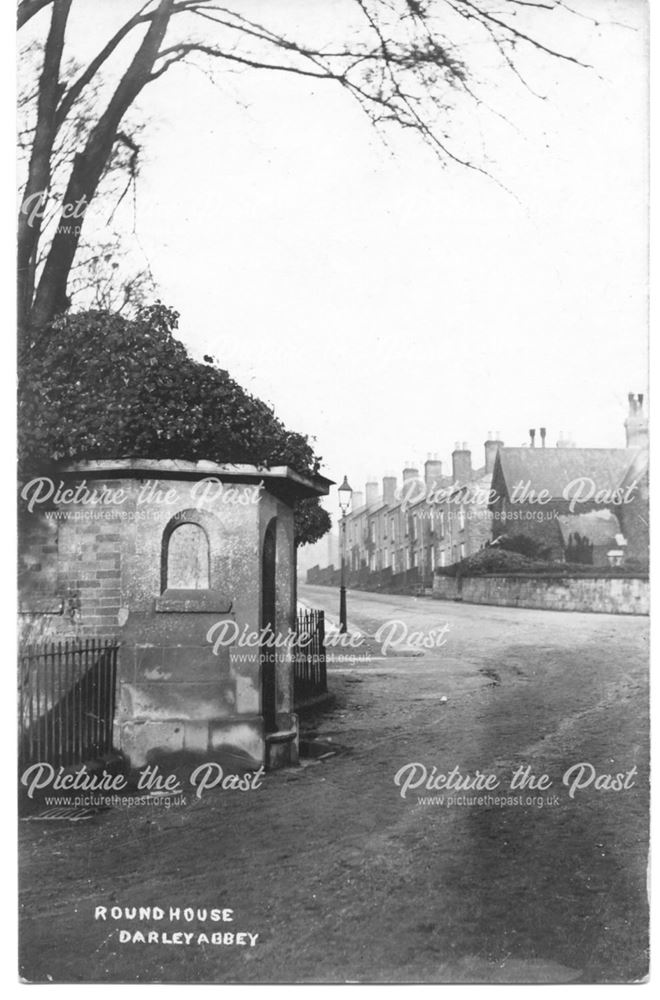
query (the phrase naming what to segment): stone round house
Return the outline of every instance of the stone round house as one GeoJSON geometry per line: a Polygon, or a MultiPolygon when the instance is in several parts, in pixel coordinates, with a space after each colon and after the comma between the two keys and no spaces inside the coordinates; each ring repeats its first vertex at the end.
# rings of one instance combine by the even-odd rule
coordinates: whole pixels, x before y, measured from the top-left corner
{"type": "Polygon", "coordinates": [[[297,722],[293,702],[292,636],[297,616],[293,504],[298,499],[327,495],[330,481],[322,477],[303,477],[287,467],[261,469],[253,466],[167,460],[127,459],[76,463],[59,468],[56,473],[23,483],[20,492],[20,616],[24,643],[59,637],[116,636],[119,642],[114,744],[134,769],[159,760],[225,758],[235,763],[271,766],[297,760],[297,722]]]}

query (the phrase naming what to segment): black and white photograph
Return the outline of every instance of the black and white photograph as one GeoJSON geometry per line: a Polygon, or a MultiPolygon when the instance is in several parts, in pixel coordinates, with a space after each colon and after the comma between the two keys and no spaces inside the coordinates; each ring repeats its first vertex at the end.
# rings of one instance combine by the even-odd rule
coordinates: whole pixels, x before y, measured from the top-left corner
{"type": "Polygon", "coordinates": [[[629,985],[649,980],[649,6],[643,0],[19,0],[16,17],[17,672],[18,946],[14,976],[22,984],[350,985],[629,985]]]}

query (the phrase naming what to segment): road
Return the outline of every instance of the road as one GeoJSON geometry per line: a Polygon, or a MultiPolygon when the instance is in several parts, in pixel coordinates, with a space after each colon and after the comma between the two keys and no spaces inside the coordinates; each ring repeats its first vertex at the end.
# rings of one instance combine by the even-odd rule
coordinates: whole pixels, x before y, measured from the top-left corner
{"type": "MultiPolygon", "coordinates": [[[[415,598],[348,592],[349,626],[370,636],[359,650],[330,647],[329,677],[334,704],[303,724],[336,754],[267,776],[262,788],[248,795],[214,791],[178,810],[115,810],[80,824],[21,823],[24,976],[31,981],[224,982],[627,982],[646,976],[646,858],[648,790],[646,619],[462,605],[415,598]],[[117,943],[117,925],[100,925],[92,919],[95,905],[231,905],[242,929],[260,933],[255,948],[180,947],[117,943]],[[427,777],[454,772],[454,781],[490,776],[491,791],[454,791],[396,786],[398,771],[418,782],[424,766],[427,777]],[[394,619],[418,634],[405,648],[385,650],[372,636],[394,619]],[[520,767],[552,784],[548,789],[509,790],[512,774],[520,767]],[[562,776],[581,762],[584,785],[593,772],[600,777],[570,796],[562,776]],[[432,634],[442,643],[415,656],[415,645],[432,634]],[[619,791],[604,775],[624,774],[619,791]]],[[[336,615],[337,594],[325,588],[300,587],[299,599],[336,615]]]]}

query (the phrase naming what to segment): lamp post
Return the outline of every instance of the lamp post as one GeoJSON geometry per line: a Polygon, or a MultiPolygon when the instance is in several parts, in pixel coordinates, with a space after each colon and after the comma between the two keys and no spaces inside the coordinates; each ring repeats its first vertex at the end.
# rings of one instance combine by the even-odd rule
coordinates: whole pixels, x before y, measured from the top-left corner
{"type": "Polygon", "coordinates": [[[346,515],[350,506],[352,495],[352,489],[348,483],[346,475],[338,490],[339,504],[342,513],[341,526],[341,535],[340,546],[341,550],[340,571],[340,608],[339,613],[340,627],[339,632],[344,635],[347,631],[346,593],[345,580],[346,523],[346,515]]]}

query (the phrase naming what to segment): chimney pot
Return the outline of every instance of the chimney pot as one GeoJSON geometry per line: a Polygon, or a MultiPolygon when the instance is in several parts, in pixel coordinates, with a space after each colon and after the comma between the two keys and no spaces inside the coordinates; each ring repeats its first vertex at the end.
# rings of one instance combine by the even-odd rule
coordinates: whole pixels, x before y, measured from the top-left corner
{"type": "Polygon", "coordinates": [[[379,491],[378,482],[371,478],[365,485],[365,499],[367,506],[376,503],[379,497],[379,491]]]}
{"type": "Polygon", "coordinates": [[[471,452],[467,449],[465,441],[462,449],[457,441],[457,447],[452,454],[452,476],[454,482],[467,482],[471,480],[472,476],[472,471],[471,452]]]}
{"type": "Polygon", "coordinates": [[[427,487],[439,482],[442,476],[442,463],[438,458],[436,452],[433,457],[429,457],[424,466],[424,477],[427,487]]]}
{"type": "Polygon", "coordinates": [[[648,447],[649,440],[648,419],[644,407],[644,395],[628,393],[629,405],[629,413],[627,418],[624,423],[626,435],[626,447],[631,448],[635,448],[648,447]]]}
{"type": "Polygon", "coordinates": [[[485,458],[485,470],[487,474],[491,474],[493,470],[498,449],[503,443],[499,438],[499,432],[497,432],[497,436],[494,440],[490,431],[489,433],[489,438],[484,442],[485,458]]]}
{"type": "Polygon", "coordinates": [[[364,504],[364,495],[359,491],[354,491],[352,495],[352,500],[351,509],[353,513],[364,504]]]}
{"type": "Polygon", "coordinates": [[[382,486],[382,491],[383,501],[390,506],[394,505],[397,482],[396,476],[395,476],[389,474],[383,477],[382,486]]]}

